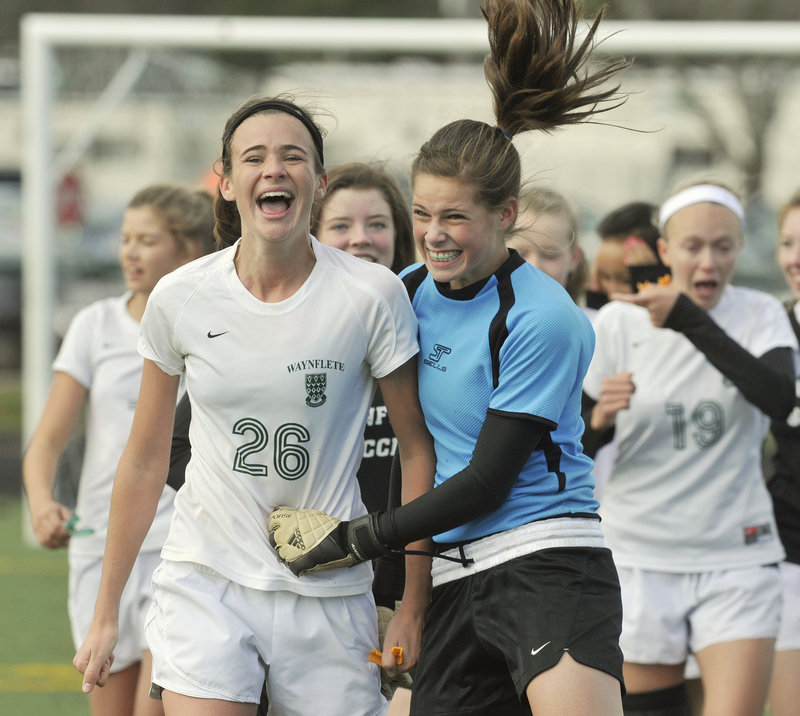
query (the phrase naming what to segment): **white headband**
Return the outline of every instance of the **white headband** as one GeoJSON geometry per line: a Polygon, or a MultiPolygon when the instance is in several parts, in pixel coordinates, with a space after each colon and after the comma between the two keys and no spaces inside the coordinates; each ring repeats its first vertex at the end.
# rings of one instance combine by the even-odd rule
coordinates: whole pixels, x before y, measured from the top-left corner
{"type": "Polygon", "coordinates": [[[732,211],[740,221],[744,229],[745,221],[744,210],[741,203],[733,193],[722,187],[710,184],[693,185],[677,193],[665,201],[659,210],[659,230],[663,236],[666,222],[679,210],[695,204],[707,202],[721,205],[732,211]]]}

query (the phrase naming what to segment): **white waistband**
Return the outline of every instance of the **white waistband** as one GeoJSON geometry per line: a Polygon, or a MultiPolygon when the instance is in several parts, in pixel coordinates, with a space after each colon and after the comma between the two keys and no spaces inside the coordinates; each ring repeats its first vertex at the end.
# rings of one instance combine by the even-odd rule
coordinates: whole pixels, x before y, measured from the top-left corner
{"type": "Polygon", "coordinates": [[[559,517],[530,523],[509,530],[494,534],[446,551],[442,555],[460,560],[462,556],[474,561],[468,565],[441,558],[433,558],[432,574],[434,587],[483,571],[521,556],[545,549],[571,547],[583,547],[604,548],[605,544],[599,520],[588,518],[559,517]]]}

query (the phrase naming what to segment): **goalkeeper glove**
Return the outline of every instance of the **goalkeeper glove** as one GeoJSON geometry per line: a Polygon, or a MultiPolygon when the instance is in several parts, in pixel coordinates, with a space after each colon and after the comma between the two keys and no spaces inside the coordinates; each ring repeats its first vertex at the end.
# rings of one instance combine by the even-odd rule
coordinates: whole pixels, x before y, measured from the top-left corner
{"type": "Polygon", "coordinates": [[[272,512],[269,519],[269,541],[280,559],[296,576],[317,571],[350,566],[373,559],[391,551],[379,539],[377,529],[377,513],[368,514],[350,521],[342,521],[319,510],[307,509],[298,509],[282,506],[272,512]]]}

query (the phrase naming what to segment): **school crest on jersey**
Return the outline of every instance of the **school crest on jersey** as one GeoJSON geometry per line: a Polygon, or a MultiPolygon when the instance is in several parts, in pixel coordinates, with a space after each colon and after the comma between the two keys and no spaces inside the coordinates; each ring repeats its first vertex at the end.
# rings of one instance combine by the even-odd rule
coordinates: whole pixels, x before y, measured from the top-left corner
{"type": "Polygon", "coordinates": [[[325,394],[327,383],[326,373],[307,373],[305,376],[305,385],[307,393],[306,404],[310,407],[318,407],[324,404],[327,398],[325,394]]]}

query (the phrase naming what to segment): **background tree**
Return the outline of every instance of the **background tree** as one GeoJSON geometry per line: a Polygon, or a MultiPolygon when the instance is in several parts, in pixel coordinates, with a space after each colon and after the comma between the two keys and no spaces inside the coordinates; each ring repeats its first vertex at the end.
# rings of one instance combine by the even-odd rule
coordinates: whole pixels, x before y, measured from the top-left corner
{"type": "MultiPolygon", "coordinates": [[[[680,75],[682,87],[681,96],[686,105],[704,123],[709,160],[713,164],[728,164],[734,166],[740,175],[741,184],[753,212],[763,212],[761,199],[767,141],[771,125],[789,88],[796,82],[798,62],[765,58],[681,58],[650,56],[636,59],[636,67],[658,66],[671,68],[680,75]],[[735,108],[736,123],[731,121],[731,114],[722,115],[705,90],[711,78],[720,87],[725,87],[735,108]]],[[[587,0],[586,12],[595,12],[603,5],[607,5],[607,19],[622,21],[798,21],[797,0],[730,0],[724,3],[699,3],[695,0],[672,0],[667,3],[656,0],[587,0]]]]}

